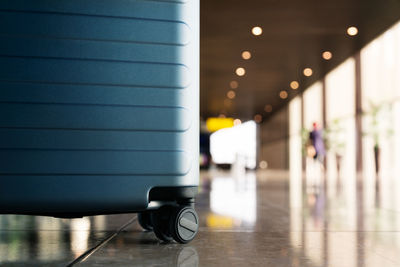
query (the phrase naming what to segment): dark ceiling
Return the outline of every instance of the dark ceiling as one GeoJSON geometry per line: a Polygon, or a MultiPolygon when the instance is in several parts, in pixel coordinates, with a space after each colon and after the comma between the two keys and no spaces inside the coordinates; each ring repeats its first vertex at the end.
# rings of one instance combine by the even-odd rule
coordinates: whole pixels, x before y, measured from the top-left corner
{"type": "Polygon", "coordinates": [[[262,114],[265,119],[285,105],[292,98],[350,56],[400,19],[400,0],[246,0],[201,0],[201,113],[203,118],[221,114],[243,119],[250,119],[256,114],[262,114]],[[230,101],[226,95],[230,88],[231,80],[237,80],[240,86],[235,90],[236,98],[230,101]],[[347,27],[355,25],[359,30],[359,35],[352,37],[346,34],[347,27]],[[261,36],[251,35],[252,26],[262,26],[263,32],[261,36]],[[322,60],[321,53],[326,50],[333,52],[333,58],[329,61],[322,60]],[[246,75],[239,78],[235,73],[236,67],[245,67],[246,75]],[[245,49],[253,53],[250,60],[241,59],[241,54],[245,49]],[[302,73],[305,67],[313,68],[313,76],[305,77],[302,73]],[[300,89],[292,90],[289,85],[292,80],[300,81],[300,89]],[[290,96],[283,101],[279,96],[280,90],[287,90],[290,96]],[[268,104],[273,106],[272,113],[266,113],[263,108],[268,104]]]}

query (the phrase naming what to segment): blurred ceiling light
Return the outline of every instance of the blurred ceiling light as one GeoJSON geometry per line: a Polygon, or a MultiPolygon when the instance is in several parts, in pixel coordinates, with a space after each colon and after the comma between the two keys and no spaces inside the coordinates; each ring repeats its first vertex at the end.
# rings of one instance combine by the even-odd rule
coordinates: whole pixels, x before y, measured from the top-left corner
{"type": "Polygon", "coordinates": [[[246,71],[245,70],[244,68],[240,67],[235,70],[237,71],[235,71],[238,76],[244,76],[246,71]]]}
{"type": "Polygon", "coordinates": [[[235,126],[240,125],[242,123],[240,119],[235,119],[233,123],[234,125],[235,126]]]}
{"type": "Polygon", "coordinates": [[[250,59],[251,57],[251,53],[248,51],[243,51],[242,54],[242,58],[246,60],[250,59]]]}
{"type": "Polygon", "coordinates": [[[268,166],[267,162],[264,160],[259,163],[259,167],[262,169],[266,169],[268,166]]]}
{"type": "Polygon", "coordinates": [[[298,89],[299,87],[299,83],[297,81],[293,81],[290,83],[290,87],[294,90],[298,89]]]}
{"type": "Polygon", "coordinates": [[[353,26],[349,27],[347,30],[347,34],[350,36],[354,36],[358,34],[358,30],[357,27],[353,26]]]}
{"type": "Polygon", "coordinates": [[[254,117],[254,121],[257,123],[260,123],[262,120],[262,115],[258,114],[257,113],[254,117]]]}
{"type": "Polygon", "coordinates": [[[310,77],[313,73],[312,69],[310,68],[306,68],[303,70],[303,74],[308,77],[310,77]]]}
{"type": "Polygon", "coordinates": [[[227,97],[230,99],[234,99],[236,95],[236,93],[232,90],[231,90],[227,92],[227,97]]]}
{"type": "Polygon", "coordinates": [[[270,112],[272,112],[272,105],[266,105],[264,108],[265,111],[269,113],[270,112]]]}
{"type": "Polygon", "coordinates": [[[288,93],[284,90],[280,91],[280,94],[279,95],[281,99],[286,99],[288,97],[288,93]]]}
{"type": "Polygon", "coordinates": [[[237,89],[239,84],[238,83],[237,81],[231,81],[230,83],[230,87],[233,89],[237,89]]]}
{"type": "Polygon", "coordinates": [[[323,59],[328,60],[330,60],[332,57],[332,53],[330,51],[326,51],[322,53],[322,55],[323,59]]]}
{"type": "Polygon", "coordinates": [[[252,28],[252,34],[256,36],[258,36],[262,34],[262,28],[258,26],[256,26],[252,28]]]}

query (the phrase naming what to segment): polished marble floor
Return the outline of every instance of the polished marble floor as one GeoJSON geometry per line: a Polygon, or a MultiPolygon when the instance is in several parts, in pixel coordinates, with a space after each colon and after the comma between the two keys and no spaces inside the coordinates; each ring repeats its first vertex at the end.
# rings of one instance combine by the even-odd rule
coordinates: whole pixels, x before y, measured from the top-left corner
{"type": "Polygon", "coordinates": [[[138,225],[134,214],[88,217],[73,220],[42,217],[7,215],[0,215],[0,266],[204,266],[286,266],[381,267],[400,266],[400,183],[396,177],[380,178],[378,184],[367,182],[362,178],[357,181],[355,177],[328,179],[323,176],[303,177],[282,171],[233,172],[212,170],[201,174],[201,185],[196,207],[201,220],[199,235],[188,245],[159,243],[152,232],[143,232],[138,225]]]}

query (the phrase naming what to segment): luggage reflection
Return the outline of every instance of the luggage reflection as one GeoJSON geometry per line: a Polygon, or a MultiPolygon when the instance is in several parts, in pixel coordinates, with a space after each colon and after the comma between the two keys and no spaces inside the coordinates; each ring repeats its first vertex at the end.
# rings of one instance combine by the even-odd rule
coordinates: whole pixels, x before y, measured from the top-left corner
{"type": "MultiPolygon", "coordinates": [[[[123,215],[87,217],[69,220],[46,217],[38,217],[15,215],[0,216],[0,266],[64,266],[84,253],[115,232],[115,221],[125,221],[127,217],[123,215]]],[[[199,256],[195,247],[187,245],[171,244],[162,244],[155,238],[154,233],[142,231],[138,225],[134,223],[110,241],[100,250],[94,253],[90,258],[85,261],[89,264],[93,261],[97,263],[106,264],[110,258],[117,258],[127,266],[154,266],[154,262],[164,266],[199,266],[199,256]]]]}

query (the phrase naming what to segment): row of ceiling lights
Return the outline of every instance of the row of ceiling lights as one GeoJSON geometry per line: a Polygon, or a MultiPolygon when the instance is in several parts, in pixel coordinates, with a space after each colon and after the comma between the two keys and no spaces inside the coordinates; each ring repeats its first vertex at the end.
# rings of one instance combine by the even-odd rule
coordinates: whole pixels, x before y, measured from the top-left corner
{"type": "MultiPolygon", "coordinates": [[[[232,90],[227,91],[227,98],[231,100],[236,97],[236,93],[233,89],[237,89],[239,85],[237,81],[230,81],[230,87],[232,90]]],[[[347,34],[350,36],[354,36],[358,34],[358,30],[356,26],[352,26],[347,28],[347,34]]],[[[251,31],[253,35],[257,36],[261,35],[263,30],[260,26],[254,26],[251,31]]],[[[322,54],[322,58],[327,61],[332,59],[333,55],[331,51],[324,51],[322,54]]],[[[240,77],[244,76],[246,74],[246,70],[242,67],[238,67],[235,71],[236,75],[240,77]]],[[[314,71],[308,67],[303,70],[303,75],[307,77],[311,77],[314,71]]],[[[244,60],[248,60],[252,57],[251,52],[247,51],[243,51],[241,55],[244,60]]],[[[294,81],[290,82],[290,89],[297,90],[300,86],[299,82],[294,80],[294,81]]],[[[288,99],[288,93],[285,89],[279,92],[279,97],[282,99],[288,99]]],[[[273,108],[269,103],[264,107],[264,111],[268,113],[272,112],[273,108]]],[[[257,122],[262,122],[262,115],[256,114],[253,119],[257,122]]],[[[242,122],[238,119],[235,120],[235,125],[239,124],[242,122]]]]}
{"type": "MultiPolygon", "coordinates": [[[[358,34],[358,29],[354,26],[352,26],[347,29],[347,34],[350,36],[354,36],[358,34]]],[[[333,55],[331,51],[324,51],[322,54],[322,58],[327,61],[332,59],[333,55]]],[[[307,77],[308,77],[312,76],[313,72],[314,71],[310,68],[308,67],[304,69],[303,70],[303,75],[307,77]]],[[[290,84],[291,89],[296,90],[299,88],[299,83],[296,81],[292,81],[290,84]]],[[[288,94],[286,90],[282,90],[279,95],[281,99],[286,99],[288,96],[288,94]]]]}
{"type": "MultiPolygon", "coordinates": [[[[237,81],[236,82],[235,80],[230,82],[230,88],[233,90],[229,90],[227,93],[228,100],[229,99],[233,100],[236,96],[234,89],[237,89],[239,85],[237,81]]],[[[246,74],[246,70],[242,67],[238,67],[235,71],[236,75],[242,77],[240,76],[244,76],[246,74]]],[[[247,51],[243,51],[241,55],[244,60],[248,60],[252,57],[251,52],[247,51]]]]}
{"type": "MultiPolygon", "coordinates": [[[[227,98],[231,100],[235,98],[236,96],[234,89],[237,89],[239,85],[237,81],[234,80],[230,82],[230,87],[232,90],[227,91],[227,98]]],[[[235,71],[236,75],[240,77],[244,76],[246,74],[246,70],[242,67],[238,67],[235,71]]],[[[262,28],[258,26],[252,28],[252,31],[253,35],[257,36],[262,34],[262,28]]],[[[247,51],[243,51],[241,55],[244,60],[248,60],[252,57],[251,52],[247,51]]],[[[262,121],[262,115],[258,114],[254,115],[254,120],[258,123],[262,121]]],[[[234,125],[238,125],[242,123],[240,119],[235,119],[234,121],[234,125]]],[[[272,107],[271,105],[267,105],[266,109],[270,112],[272,111],[272,107]]]]}
{"type": "MultiPolygon", "coordinates": [[[[230,82],[230,87],[232,90],[227,91],[227,98],[231,100],[235,98],[236,96],[234,89],[237,89],[239,85],[237,81],[236,82],[235,80],[230,82]]],[[[235,71],[236,75],[240,77],[244,76],[246,74],[246,70],[242,67],[238,67],[235,71]]],[[[252,28],[252,34],[256,36],[258,36],[262,34],[262,28],[258,26],[252,28]]],[[[252,57],[251,52],[247,51],[243,51],[241,55],[244,60],[248,60],[252,57]]],[[[258,114],[254,115],[254,120],[258,123],[262,121],[262,115],[258,114]]],[[[268,105],[264,108],[266,112],[271,112],[272,110],[272,105],[268,105]]],[[[241,120],[239,119],[235,119],[234,121],[234,125],[236,125],[241,124],[241,120]]]]}

